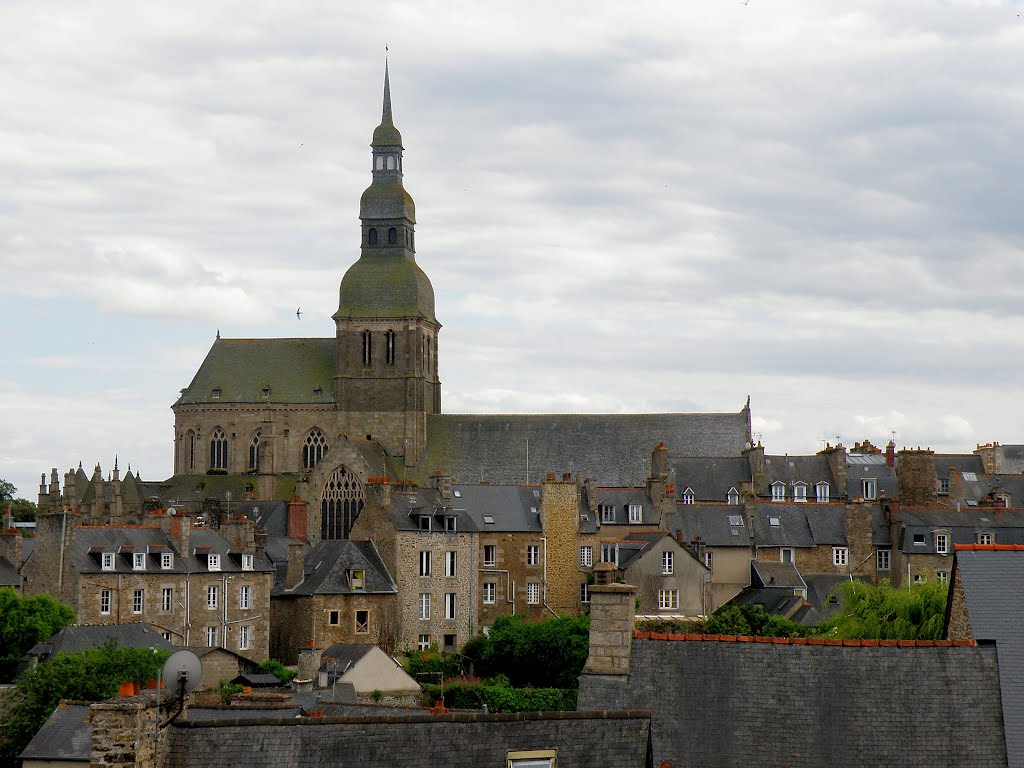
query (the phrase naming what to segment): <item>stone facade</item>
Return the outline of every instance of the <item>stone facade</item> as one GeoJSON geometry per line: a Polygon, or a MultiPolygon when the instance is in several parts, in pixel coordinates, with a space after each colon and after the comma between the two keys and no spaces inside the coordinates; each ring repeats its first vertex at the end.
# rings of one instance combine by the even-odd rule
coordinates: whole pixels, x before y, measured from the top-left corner
{"type": "Polygon", "coordinates": [[[591,587],[591,622],[588,659],[582,675],[605,675],[627,677],[630,673],[634,625],[636,588],[626,584],[602,584],[591,587]]]}
{"type": "Polygon", "coordinates": [[[957,641],[968,641],[973,642],[975,639],[971,627],[970,617],[963,587],[962,581],[954,576],[952,585],[948,599],[946,630],[945,639],[957,641]]]}
{"type": "Polygon", "coordinates": [[[317,595],[286,597],[275,597],[271,602],[271,655],[286,664],[297,664],[300,652],[311,647],[322,649],[336,643],[370,644],[379,645],[387,651],[394,653],[400,649],[402,638],[398,622],[397,607],[398,596],[391,594],[347,594],[343,595],[317,595]],[[357,624],[357,614],[359,619],[366,618],[365,631],[361,622],[357,624]]]}
{"type": "Polygon", "coordinates": [[[937,499],[937,481],[934,451],[928,450],[911,450],[905,449],[898,452],[898,490],[900,504],[911,506],[922,506],[935,504],[937,499]]]}
{"type": "Polygon", "coordinates": [[[541,557],[544,565],[542,577],[544,602],[549,609],[559,614],[576,615],[580,609],[579,568],[580,489],[578,483],[569,475],[563,475],[560,481],[556,480],[554,474],[549,474],[541,489],[540,517],[543,534],[541,557]]]}

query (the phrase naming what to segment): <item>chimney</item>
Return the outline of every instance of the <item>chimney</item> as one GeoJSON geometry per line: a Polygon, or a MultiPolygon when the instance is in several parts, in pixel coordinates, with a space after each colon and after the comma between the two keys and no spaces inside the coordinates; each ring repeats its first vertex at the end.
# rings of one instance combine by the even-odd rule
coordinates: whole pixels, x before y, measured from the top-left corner
{"type": "Polygon", "coordinates": [[[301,686],[305,689],[309,690],[317,686],[322,659],[322,650],[313,648],[300,650],[298,661],[298,673],[295,680],[296,687],[301,686]]]}
{"type": "Polygon", "coordinates": [[[885,450],[886,464],[890,469],[895,467],[895,442],[891,439],[887,445],[885,450]]]}
{"type": "Polygon", "coordinates": [[[937,478],[934,452],[930,450],[916,450],[904,449],[899,452],[899,470],[897,474],[899,500],[902,505],[911,506],[927,506],[937,502],[937,478]]]}
{"type": "Polygon", "coordinates": [[[6,559],[13,567],[15,571],[20,571],[23,561],[23,542],[21,534],[14,526],[14,519],[9,507],[3,518],[3,528],[0,534],[0,558],[6,559]]]}
{"type": "Polygon", "coordinates": [[[651,481],[654,482],[660,481],[664,483],[668,475],[667,448],[663,442],[659,442],[652,452],[651,473],[651,481]]]}
{"type": "Polygon", "coordinates": [[[753,489],[753,494],[754,498],[765,497],[769,494],[765,462],[765,455],[763,446],[759,442],[744,451],[745,455],[747,456],[751,474],[753,489]]]}
{"type": "Polygon", "coordinates": [[[286,589],[292,589],[302,581],[304,577],[304,554],[305,544],[300,541],[290,541],[288,548],[288,557],[286,569],[285,584],[286,589]]]}
{"type": "Polygon", "coordinates": [[[598,503],[597,490],[597,480],[591,477],[584,480],[584,489],[586,493],[588,511],[592,516],[596,516],[598,503]]]}
{"type": "Polygon", "coordinates": [[[189,555],[191,519],[188,515],[177,515],[166,518],[169,520],[169,533],[180,556],[184,557],[189,555]]]}
{"type": "Polygon", "coordinates": [[[451,476],[445,473],[441,470],[436,470],[431,477],[431,485],[434,489],[438,490],[443,500],[447,502],[452,502],[453,498],[452,489],[451,476]]]}
{"type": "Polygon", "coordinates": [[[630,673],[637,587],[625,584],[595,584],[590,589],[591,601],[589,655],[582,674],[609,676],[627,678],[630,673]]]}
{"type": "Polygon", "coordinates": [[[255,524],[247,518],[228,520],[221,524],[219,533],[228,543],[230,548],[252,551],[255,545],[255,524]]]}
{"type": "Polygon", "coordinates": [[[817,454],[824,455],[827,459],[830,471],[837,485],[837,496],[842,499],[848,498],[847,465],[847,456],[845,447],[841,443],[837,443],[834,447],[828,446],[817,454]]]}
{"type": "Polygon", "coordinates": [[[304,542],[308,542],[308,507],[306,502],[296,496],[292,500],[287,503],[287,536],[291,538],[298,539],[304,542]]]}

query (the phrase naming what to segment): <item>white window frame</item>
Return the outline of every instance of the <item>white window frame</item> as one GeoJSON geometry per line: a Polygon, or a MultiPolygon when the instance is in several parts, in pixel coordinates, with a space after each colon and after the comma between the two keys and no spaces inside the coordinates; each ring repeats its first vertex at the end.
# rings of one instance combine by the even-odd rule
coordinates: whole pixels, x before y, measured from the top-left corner
{"type": "Polygon", "coordinates": [[[444,616],[445,620],[455,620],[456,616],[457,597],[457,593],[451,592],[446,592],[444,595],[444,616]]]}
{"type": "Polygon", "coordinates": [[[727,493],[727,505],[739,505],[740,494],[735,488],[731,488],[727,493]]]}
{"type": "Polygon", "coordinates": [[[102,589],[100,593],[100,615],[111,615],[112,595],[112,589],[102,589]]]}
{"type": "Polygon", "coordinates": [[[219,585],[207,585],[207,609],[212,610],[218,608],[219,604],[219,585]]]}
{"type": "Polygon", "coordinates": [[[146,554],[137,552],[133,554],[133,570],[138,571],[146,571],[146,554]]]}
{"type": "Polygon", "coordinates": [[[444,518],[445,522],[445,532],[457,532],[457,518],[454,516],[447,516],[444,518]]]}
{"type": "Polygon", "coordinates": [[[829,500],[829,484],[826,482],[820,482],[816,484],[816,499],[817,503],[827,503],[829,500]]]}
{"type": "Polygon", "coordinates": [[[420,550],[419,555],[419,576],[425,578],[431,576],[431,550],[420,550]]]}
{"type": "Polygon", "coordinates": [[[133,589],[132,615],[141,615],[144,611],[144,604],[145,596],[144,589],[138,588],[133,589]]]}
{"type": "Polygon", "coordinates": [[[540,564],[540,546],[535,544],[527,545],[526,556],[526,564],[529,566],[536,566],[540,564]]]}
{"type": "Polygon", "coordinates": [[[496,565],[496,545],[490,544],[485,544],[483,547],[483,563],[485,567],[492,567],[496,565]]]}
{"type": "Polygon", "coordinates": [[[602,523],[614,523],[615,509],[614,505],[601,505],[599,509],[602,523]]]}
{"type": "Polygon", "coordinates": [[[714,560],[712,551],[709,550],[704,552],[704,558],[705,564],[709,571],[713,573],[713,564],[714,560]]]}
{"type": "Polygon", "coordinates": [[[784,483],[780,481],[776,481],[771,484],[772,501],[785,501],[786,487],[784,483]]]}
{"type": "Polygon", "coordinates": [[[780,547],[780,562],[785,563],[795,563],[795,550],[791,547],[780,547]]]}
{"type": "Polygon", "coordinates": [[[418,639],[418,649],[422,651],[427,650],[430,648],[431,643],[429,634],[419,634],[418,639]]]}
{"type": "Polygon", "coordinates": [[[239,588],[239,608],[242,610],[252,610],[252,585],[241,585],[239,588]]]}
{"type": "Polygon", "coordinates": [[[241,558],[242,570],[245,571],[252,571],[254,568],[254,555],[250,554],[243,553],[241,558]]]}
{"type": "Polygon", "coordinates": [[[104,552],[101,556],[101,569],[104,571],[115,571],[115,557],[114,553],[104,552]]]}
{"type": "Polygon", "coordinates": [[[862,481],[862,494],[864,499],[869,500],[873,500],[877,498],[877,478],[864,478],[862,481]]]}
{"type": "Polygon", "coordinates": [[[207,626],[207,646],[213,648],[219,647],[219,627],[215,626],[207,626]]]}
{"type": "Polygon", "coordinates": [[[793,487],[793,501],[797,503],[803,503],[807,501],[807,486],[803,483],[795,483],[793,487]]]}
{"type": "Polygon", "coordinates": [[[173,561],[174,557],[173,553],[169,552],[162,552],[161,555],[161,569],[168,570],[173,568],[173,561]]]}
{"type": "Polygon", "coordinates": [[[849,560],[849,552],[848,547],[832,547],[833,565],[839,567],[843,567],[847,565],[849,560]]]}
{"type": "Polygon", "coordinates": [[[426,621],[430,619],[431,607],[431,593],[419,593],[419,619],[426,621]]]}
{"type": "Polygon", "coordinates": [[[949,571],[936,571],[935,574],[937,583],[943,584],[948,583],[949,577],[949,571]]]}
{"type": "Polygon", "coordinates": [[[445,556],[444,575],[449,578],[453,578],[457,576],[457,551],[446,551],[445,556]]]}
{"type": "Polygon", "coordinates": [[[580,602],[584,604],[589,604],[591,601],[589,587],[590,587],[589,583],[584,582],[580,584],[580,602]]]}
{"type": "Polygon", "coordinates": [[[173,608],[173,587],[163,587],[161,593],[161,612],[166,613],[172,612],[173,608]]]}
{"type": "Polygon", "coordinates": [[[584,545],[580,547],[580,567],[585,568],[589,568],[593,566],[593,545],[584,545]]]}
{"type": "Polygon", "coordinates": [[[208,571],[221,571],[221,561],[220,554],[210,553],[212,554],[208,554],[208,571]]]}
{"type": "Polygon", "coordinates": [[[695,494],[693,490],[688,487],[684,491],[681,498],[683,505],[691,505],[695,504],[695,494]]]}
{"type": "Polygon", "coordinates": [[[878,549],[876,552],[876,570],[883,571],[891,571],[891,550],[887,549],[878,549]]]}
{"type": "Polygon", "coordinates": [[[238,644],[238,648],[240,651],[249,650],[252,644],[252,625],[239,625],[238,644]]]}
{"type": "Polygon", "coordinates": [[[936,532],[934,535],[935,547],[936,554],[943,555],[948,555],[950,551],[949,540],[950,542],[950,537],[948,533],[940,532],[936,532]]]}
{"type": "Polygon", "coordinates": [[[493,605],[496,601],[496,582],[484,582],[482,586],[482,602],[486,605],[493,605]]]}
{"type": "Polygon", "coordinates": [[[662,558],[661,571],[662,575],[672,575],[674,572],[674,553],[670,550],[666,550],[662,552],[662,558]]]}
{"type": "Polygon", "coordinates": [[[628,519],[630,523],[642,524],[643,520],[643,510],[642,505],[636,504],[628,504],[628,519]]]}
{"type": "Polygon", "coordinates": [[[978,532],[977,538],[979,544],[984,545],[992,545],[995,540],[994,534],[988,531],[978,532]]]}
{"type": "Polygon", "coordinates": [[[506,759],[506,768],[556,768],[557,762],[557,754],[555,750],[547,749],[545,750],[511,751],[507,752],[506,759]]]}
{"type": "Polygon", "coordinates": [[[528,605],[536,605],[540,604],[540,582],[527,582],[526,601],[528,605]]]}
{"type": "Polygon", "coordinates": [[[658,596],[659,604],[659,610],[678,610],[679,606],[678,589],[661,589],[658,596]]]}

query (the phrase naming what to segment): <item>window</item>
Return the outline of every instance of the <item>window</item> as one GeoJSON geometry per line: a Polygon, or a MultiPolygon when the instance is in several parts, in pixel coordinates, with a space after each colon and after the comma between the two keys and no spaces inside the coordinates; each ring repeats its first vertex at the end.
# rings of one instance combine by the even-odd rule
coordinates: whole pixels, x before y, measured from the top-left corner
{"type": "Polygon", "coordinates": [[[482,601],[485,604],[495,604],[496,588],[496,582],[483,582],[482,601]]]}
{"type": "Polygon", "coordinates": [[[362,331],[361,337],[362,341],[362,363],[365,367],[371,365],[372,359],[372,335],[369,329],[362,331]]]}
{"type": "Polygon", "coordinates": [[[784,547],[780,549],[780,562],[787,563],[794,563],[794,548],[789,548],[784,547]]]}
{"type": "Polygon", "coordinates": [[[161,568],[166,570],[173,568],[173,553],[165,552],[161,554],[161,568]]]}
{"type": "Polygon", "coordinates": [[[248,625],[243,625],[239,627],[238,644],[238,650],[246,650],[250,649],[252,640],[252,626],[248,625]]]}
{"type": "Polygon", "coordinates": [[[924,534],[919,533],[915,533],[913,536],[913,546],[925,546],[925,538],[924,534]]]}
{"type": "Polygon", "coordinates": [[[327,439],[319,428],[314,428],[309,432],[304,441],[302,455],[303,469],[310,470],[316,467],[328,449],[327,439]]]}
{"type": "Polygon", "coordinates": [[[801,483],[796,483],[793,488],[793,498],[794,502],[806,502],[807,498],[807,493],[806,495],[807,488],[805,484],[801,483]]]}
{"type": "Polygon", "coordinates": [[[112,591],[109,589],[102,589],[100,595],[100,614],[105,615],[109,615],[111,612],[111,603],[112,591]]]}
{"type": "Polygon", "coordinates": [[[133,570],[140,571],[146,570],[145,569],[146,564],[145,560],[146,556],[145,553],[133,553],[133,570]]]}
{"type": "Polygon", "coordinates": [[[456,551],[447,551],[445,554],[445,558],[444,575],[447,577],[455,577],[457,573],[456,563],[457,557],[456,551]]]}
{"type": "Polygon", "coordinates": [[[102,553],[102,561],[101,568],[105,571],[111,571],[115,570],[115,557],[113,553],[102,553]]]}
{"type": "Polygon", "coordinates": [[[732,527],[743,527],[745,523],[742,515],[728,515],[727,517],[729,525],[732,527]]]}
{"type": "Polygon", "coordinates": [[[422,651],[423,650],[428,650],[430,647],[430,634],[420,634],[418,640],[418,649],[422,651]]]}
{"type": "Polygon", "coordinates": [[[340,626],[341,620],[341,611],[337,610],[330,610],[328,616],[330,626],[340,626]]]}
{"type": "MultiPolygon", "coordinates": [[[[369,228],[367,235],[367,241],[369,246],[376,246],[378,243],[378,233],[376,228],[369,228]]],[[[383,157],[379,156],[377,158],[377,165],[378,169],[383,169],[383,157]]]]}
{"type": "Polygon", "coordinates": [[[630,504],[628,507],[628,518],[630,523],[642,523],[643,521],[642,506],[637,504],[630,504]]]}
{"type": "Polygon", "coordinates": [[[880,571],[889,571],[891,568],[891,551],[887,549],[879,549],[876,553],[876,569],[880,571]]]}
{"type": "Polygon", "coordinates": [[[846,566],[848,559],[848,548],[844,547],[832,547],[833,559],[834,566],[846,566]]]}
{"type": "Polygon", "coordinates": [[[924,579],[923,575],[919,574],[915,574],[913,577],[913,583],[918,584],[923,583],[924,579]]]}
{"type": "Polygon", "coordinates": [[[395,361],[395,332],[390,329],[385,332],[385,356],[386,364],[390,365],[394,365],[395,361]]]}
{"type": "Polygon", "coordinates": [[[540,584],[537,582],[529,582],[527,585],[527,604],[540,604],[540,584]]]}
{"type": "Polygon", "coordinates": [[[365,634],[369,632],[369,612],[366,608],[360,610],[356,610],[354,616],[354,630],[356,634],[365,634]]]}
{"type": "Polygon", "coordinates": [[[419,598],[419,618],[422,620],[430,620],[431,597],[430,593],[420,593],[419,598]]]}
{"type": "Polygon", "coordinates": [[[227,460],[227,451],[228,445],[226,436],[224,432],[220,427],[216,427],[213,432],[210,445],[210,469],[215,470],[226,470],[228,465],[227,460]]]}
{"type": "Polygon", "coordinates": [[[161,594],[161,611],[164,613],[168,613],[172,611],[173,599],[173,588],[169,587],[163,587],[161,594]]]}
{"type": "Polygon", "coordinates": [[[580,583],[580,603],[590,603],[589,583],[580,583]]]}
{"type": "Polygon", "coordinates": [[[350,569],[349,574],[350,588],[354,591],[361,591],[365,589],[365,569],[350,569]]]}
{"type": "Polygon", "coordinates": [[[679,605],[678,596],[678,590],[674,589],[663,589],[659,591],[659,610],[678,610],[679,605]]]}
{"type": "Polygon", "coordinates": [[[816,486],[816,501],[819,503],[827,503],[829,500],[829,484],[826,482],[819,482],[816,486]]]}
{"type": "Polygon", "coordinates": [[[529,566],[535,566],[539,564],[539,545],[527,545],[526,564],[529,566]]]}
{"type": "MultiPolygon", "coordinates": [[[[258,469],[259,465],[260,430],[257,430],[252,439],[249,446],[248,457],[248,469],[253,470],[258,469]]],[[[264,389],[265,394],[264,397],[269,397],[269,389],[264,389]]]]}
{"type": "Polygon", "coordinates": [[[245,610],[252,609],[252,587],[249,585],[242,585],[239,590],[239,608],[245,610]]]}
{"type": "Polygon", "coordinates": [[[602,523],[610,523],[614,522],[614,507],[610,505],[601,505],[599,509],[602,523]]]}
{"type": "Polygon", "coordinates": [[[431,529],[431,519],[429,515],[420,515],[418,518],[418,526],[420,531],[425,533],[429,533],[431,529]]]}
{"type": "Polygon", "coordinates": [[[580,567],[587,568],[592,567],[593,563],[593,546],[588,545],[580,547],[580,567]]]}
{"type": "Polygon", "coordinates": [[[419,551],[419,576],[424,577],[429,577],[431,573],[431,551],[419,551]]]}
{"type": "Polygon", "coordinates": [[[937,554],[946,555],[949,551],[949,538],[947,534],[941,533],[937,533],[935,536],[935,550],[937,554]]]}
{"type": "Polygon", "coordinates": [[[781,524],[781,519],[776,516],[769,516],[768,519],[769,525],[772,527],[779,527],[781,524]]]}
{"type": "Polygon", "coordinates": [[[445,532],[457,532],[457,518],[454,516],[447,516],[444,518],[445,524],[445,532]]]}
{"type": "Polygon", "coordinates": [[[617,543],[606,543],[601,544],[601,562],[609,562],[618,565],[618,547],[617,543]]]}
{"type": "Polygon", "coordinates": [[[254,555],[250,554],[243,554],[241,559],[243,571],[252,571],[254,563],[254,555]]]}
{"type": "Polygon", "coordinates": [[[443,634],[443,651],[446,653],[454,653],[456,650],[457,638],[457,634],[443,634]]]}
{"type": "Polygon", "coordinates": [[[704,555],[705,564],[709,571],[713,571],[713,551],[706,551],[704,555]]]}
{"type": "Polygon", "coordinates": [[[979,544],[985,545],[989,545],[993,544],[994,538],[994,534],[987,532],[979,532],[977,539],[979,544]]]}
{"type": "Polygon", "coordinates": [[[208,555],[208,571],[221,571],[221,558],[220,554],[214,554],[212,553],[208,555]]]}
{"type": "Polygon", "coordinates": [[[496,545],[483,545],[483,562],[485,566],[494,566],[496,563],[496,545]]]}
{"type": "Polygon", "coordinates": [[[196,436],[194,432],[190,430],[187,434],[186,439],[186,462],[189,469],[195,469],[195,458],[196,436]]]}
{"type": "Polygon", "coordinates": [[[681,501],[685,505],[693,505],[695,502],[695,494],[692,489],[686,488],[683,492],[681,501]]]}
{"type": "Polygon", "coordinates": [[[727,503],[730,505],[739,505],[739,493],[735,488],[731,488],[727,494],[727,503]]]}
{"type": "MultiPolygon", "coordinates": [[[[398,245],[398,239],[397,228],[391,227],[388,231],[388,245],[398,245]]],[[[389,169],[393,169],[394,158],[389,156],[388,159],[388,165],[389,169]]]]}
{"type": "Polygon", "coordinates": [[[207,643],[208,647],[217,647],[219,642],[219,628],[215,626],[207,627],[207,643]]]}
{"type": "Polygon", "coordinates": [[[863,498],[871,500],[877,498],[877,483],[876,479],[864,479],[862,482],[862,491],[863,498]]]}
{"type": "Polygon", "coordinates": [[[948,582],[949,573],[946,571],[936,571],[936,579],[938,583],[943,584],[948,582]]]}
{"type": "Polygon", "coordinates": [[[219,386],[211,390],[211,397],[214,399],[219,399],[222,394],[222,390],[219,386]]]}
{"type": "Polygon", "coordinates": [[[939,481],[939,494],[948,495],[949,493],[949,478],[941,478],[939,481]]]}
{"type": "Polygon", "coordinates": [[[210,585],[207,589],[207,605],[208,609],[214,609],[218,607],[219,601],[219,587],[215,585],[210,585]]]}
{"type": "Polygon", "coordinates": [[[662,551],[662,562],[661,571],[663,575],[671,575],[674,571],[674,553],[671,551],[662,551]]]}
{"type": "Polygon", "coordinates": [[[781,501],[785,500],[785,484],[781,482],[777,481],[771,484],[772,496],[772,501],[781,501]]]}
{"type": "Polygon", "coordinates": [[[530,751],[511,751],[507,753],[507,759],[506,768],[555,768],[556,764],[556,752],[553,750],[532,750],[530,751]]]}
{"type": "Polygon", "coordinates": [[[444,596],[444,618],[447,620],[454,620],[456,612],[456,600],[457,594],[448,592],[444,596]]]}

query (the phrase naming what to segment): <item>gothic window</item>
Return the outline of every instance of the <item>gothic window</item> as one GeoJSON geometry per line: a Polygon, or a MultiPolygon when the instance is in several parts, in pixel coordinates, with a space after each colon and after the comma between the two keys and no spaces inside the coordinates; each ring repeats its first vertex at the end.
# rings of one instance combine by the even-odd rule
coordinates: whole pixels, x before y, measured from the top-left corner
{"type": "Polygon", "coordinates": [[[363,507],[363,492],[360,482],[347,467],[341,466],[333,474],[324,487],[321,504],[322,519],[321,524],[321,535],[323,539],[332,540],[347,538],[350,530],[363,507]]]}
{"type": "Polygon", "coordinates": [[[260,430],[257,430],[250,443],[248,458],[248,468],[251,470],[256,470],[259,466],[259,462],[260,430]]]}
{"type": "Polygon", "coordinates": [[[186,457],[186,465],[188,469],[195,469],[195,459],[196,437],[195,432],[189,430],[186,435],[185,445],[186,457]]]}
{"type": "Polygon", "coordinates": [[[386,357],[386,363],[392,366],[395,362],[395,332],[389,329],[385,335],[386,357]]]}
{"type": "Polygon", "coordinates": [[[227,452],[228,444],[226,436],[224,432],[220,427],[216,427],[213,432],[210,445],[210,470],[226,470],[228,465],[227,458],[227,452]]]}
{"type": "Polygon", "coordinates": [[[368,245],[372,246],[376,246],[378,243],[378,234],[376,228],[370,228],[368,231],[368,245]]]}
{"type": "Polygon", "coordinates": [[[320,461],[329,448],[325,437],[320,429],[315,428],[310,431],[305,440],[303,446],[303,469],[310,470],[314,468],[320,461]]]}
{"type": "Polygon", "coordinates": [[[372,333],[368,330],[364,330],[362,333],[362,361],[363,365],[370,365],[372,360],[372,333]]]}
{"type": "Polygon", "coordinates": [[[391,227],[388,231],[388,245],[397,245],[398,241],[397,228],[391,227]]]}

